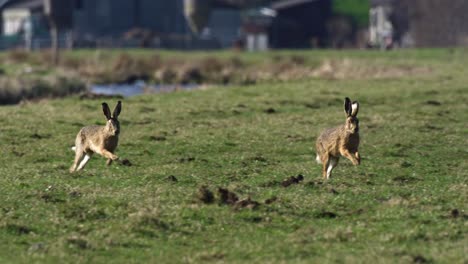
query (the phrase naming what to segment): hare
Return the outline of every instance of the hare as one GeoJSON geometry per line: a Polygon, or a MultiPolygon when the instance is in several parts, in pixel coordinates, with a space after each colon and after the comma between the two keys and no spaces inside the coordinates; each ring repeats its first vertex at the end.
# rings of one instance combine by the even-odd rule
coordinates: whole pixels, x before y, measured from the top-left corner
{"type": "Polygon", "coordinates": [[[359,132],[359,121],[357,117],[359,109],[359,103],[356,101],[352,102],[347,96],[344,102],[344,108],[346,115],[346,119],[345,124],[323,131],[317,139],[316,144],[316,150],[317,154],[316,161],[323,164],[322,174],[324,179],[329,179],[333,169],[337,166],[340,156],[343,156],[347,158],[355,165],[359,165],[361,158],[358,151],[359,141],[360,143],[359,132]]]}
{"type": "Polygon", "coordinates": [[[87,126],[82,128],[77,134],[74,147],[72,148],[75,152],[75,157],[74,162],[70,169],[70,172],[79,171],[84,167],[94,153],[96,153],[108,159],[107,160],[106,164],[109,165],[115,160],[120,159],[114,153],[115,149],[117,148],[120,130],[120,124],[117,118],[122,110],[121,101],[118,102],[112,114],[106,102],[102,103],[102,108],[107,121],[106,126],[87,126]]]}

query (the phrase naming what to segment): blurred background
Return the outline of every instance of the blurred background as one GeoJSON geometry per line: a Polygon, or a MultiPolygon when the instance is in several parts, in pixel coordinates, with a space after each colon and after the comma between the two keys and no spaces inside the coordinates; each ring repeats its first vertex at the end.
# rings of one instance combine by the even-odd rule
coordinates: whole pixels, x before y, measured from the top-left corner
{"type": "Polygon", "coordinates": [[[63,97],[80,93],[92,97],[97,94],[126,96],[183,89],[195,89],[213,85],[252,85],[264,82],[291,81],[313,78],[343,79],[364,76],[371,78],[392,78],[430,73],[434,67],[411,64],[406,54],[424,52],[421,48],[448,47],[447,54],[458,54],[452,47],[468,45],[468,21],[465,14],[468,10],[468,1],[462,0],[205,0],[0,0],[0,104],[12,104],[40,98],[63,97]],[[380,60],[375,56],[366,60],[361,54],[363,49],[374,50],[380,55],[401,56],[405,60],[399,63],[395,60],[380,60]],[[380,52],[396,49],[403,52],[380,52]],[[345,48],[348,52],[332,52],[345,48]]]}
{"type": "Polygon", "coordinates": [[[464,46],[468,44],[468,21],[465,15],[468,11],[468,1],[462,0],[317,0],[178,0],[171,1],[153,0],[0,0],[0,49],[24,48],[30,50],[49,48],[53,44],[54,28],[57,29],[57,46],[64,48],[114,48],[137,47],[188,50],[204,50],[232,48],[241,50],[258,51],[273,49],[344,48],[373,48],[384,49],[418,47],[464,46]]]}

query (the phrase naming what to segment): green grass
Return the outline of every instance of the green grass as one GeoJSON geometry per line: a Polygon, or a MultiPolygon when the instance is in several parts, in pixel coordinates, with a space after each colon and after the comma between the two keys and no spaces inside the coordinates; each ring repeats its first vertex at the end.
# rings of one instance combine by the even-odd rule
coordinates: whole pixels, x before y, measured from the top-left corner
{"type": "MultiPolygon", "coordinates": [[[[68,263],[157,263],[204,262],[267,263],[409,263],[415,262],[462,263],[467,261],[468,87],[468,73],[464,64],[468,56],[465,50],[422,50],[383,53],[356,51],[352,52],[283,52],[251,55],[260,59],[279,54],[302,54],[310,58],[335,59],[347,57],[364,63],[370,61],[378,64],[423,66],[432,69],[424,74],[380,79],[367,78],[337,79],[308,78],[290,82],[268,82],[242,87],[216,87],[204,90],[132,97],[124,100],[121,118],[122,133],[117,155],[130,160],[134,166],[106,166],[103,157],[94,156],[82,173],[68,174],[74,153],[69,149],[80,126],[105,123],[99,100],[60,99],[0,108],[0,198],[0,263],[68,263]],[[342,100],[346,95],[360,102],[361,145],[362,165],[354,168],[348,160],[341,159],[330,182],[323,182],[320,176],[320,166],[315,163],[314,140],[321,130],[344,122],[342,100]],[[197,199],[198,190],[204,184],[215,193],[218,187],[228,188],[242,199],[250,197],[261,204],[257,209],[235,209],[229,205],[205,204],[197,199]],[[304,181],[286,188],[281,186],[282,180],[299,174],[305,175],[304,181]],[[274,198],[268,205],[265,200],[274,198]]],[[[232,56],[232,53],[212,53],[213,56],[232,56]]],[[[116,100],[107,100],[113,108],[116,100]]]]}

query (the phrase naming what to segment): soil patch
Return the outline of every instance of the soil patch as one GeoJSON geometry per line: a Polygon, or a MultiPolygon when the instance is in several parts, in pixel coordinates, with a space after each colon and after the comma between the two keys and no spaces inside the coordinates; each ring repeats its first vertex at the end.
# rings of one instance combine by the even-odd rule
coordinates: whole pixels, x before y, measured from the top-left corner
{"type": "Polygon", "coordinates": [[[298,184],[304,180],[304,176],[301,174],[300,174],[296,176],[292,176],[284,180],[283,181],[281,184],[283,187],[288,187],[293,184],[298,184]]]}

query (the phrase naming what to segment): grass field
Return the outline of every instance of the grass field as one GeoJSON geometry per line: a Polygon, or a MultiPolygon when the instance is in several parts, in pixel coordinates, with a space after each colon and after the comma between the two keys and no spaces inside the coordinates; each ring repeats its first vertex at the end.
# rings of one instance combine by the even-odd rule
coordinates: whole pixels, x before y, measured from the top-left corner
{"type": "MultiPolygon", "coordinates": [[[[76,134],[83,125],[104,124],[105,119],[100,109],[101,100],[80,100],[76,97],[0,107],[0,262],[5,263],[45,262],[50,263],[196,263],[215,262],[254,263],[467,263],[468,199],[468,71],[466,67],[468,50],[407,50],[384,53],[357,51],[335,52],[329,51],[289,52],[313,60],[349,58],[353,64],[342,68],[339,76],[328,75],[285,81],[267,81],[247,86],[215,87],[203,90],[139,96],[124,99],[121,117],[122,132],[117,155],[131,160],[132,166],[113,165],[107,168],[102,157],[94,156],[82,173],[68,174],[74,154],[70,149],[76,134]],[[362,163],[358,168],[343,158],[328,183],[321,179],[320,166],[315,163],[314,141],[320,130],[344,122],[342,100],[346,95],[360,102],[361,147],[362,163]],[[257,203],[234,206],[220,202],[218,191],[220,187],[236,193],[240,200],[249,198],[257,203]],[[305,177],[302,182],[284,188],[281,181],[300,174],[305,177]],[[214,201],[210,203],[207,189],[214,193],[214,201]],[[383,71],[373,76],[373,70],[383,71]]],[[[241,55],[254,60],[278,54],[241,55]]],[[[228,53],[213,53],[209,56],[236,56],[228,53]]],[[[113,109],[117,100],[106,100],[113,109]]]]}

